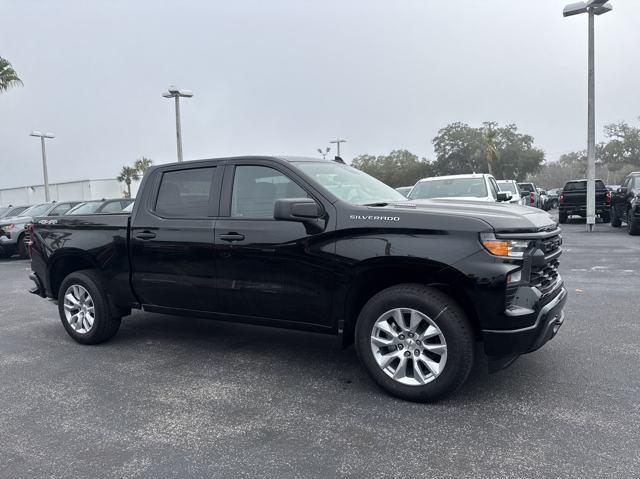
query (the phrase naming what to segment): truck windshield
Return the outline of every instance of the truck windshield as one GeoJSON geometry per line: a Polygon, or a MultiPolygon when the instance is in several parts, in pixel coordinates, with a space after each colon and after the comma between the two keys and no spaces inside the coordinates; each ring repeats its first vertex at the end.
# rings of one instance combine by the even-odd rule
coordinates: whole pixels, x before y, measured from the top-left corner
{"type": "Polygon", "coordinates": [[[409,196],[410,199],[424,199],[437,198],[460,197],[487,197],[487,191],[484,177],[478,178],[461,178],[439,179],[428,180],[417,183],[409,196]]]}
{"type": "Polygon", "coordinates": [[[404,196],[385,184],[369,175],[353,167],[338,163],[330,162],[306,162],[296,162],[296,166],[309,177],[340,199],[354,205],[360,205],[406,201],[404,196]]]}
{"type": "Polygon", "coordinates": [[[95,213],[102,203],[103,202],[87,202],[77,206],[68,212],[69,215],[78,215],[91,214],[95,213]]]}

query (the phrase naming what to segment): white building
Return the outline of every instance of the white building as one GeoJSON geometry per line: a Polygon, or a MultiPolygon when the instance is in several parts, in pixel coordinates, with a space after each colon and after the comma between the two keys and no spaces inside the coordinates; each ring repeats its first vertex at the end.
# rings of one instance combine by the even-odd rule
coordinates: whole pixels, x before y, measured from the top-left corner
{"type": "MultiPolygon", "coordinates": [[[[117,198],[124,197],[127,190],[126,184],[121,183],[114,179],[101,179],[97,180],[83,180],[50,184],[49,187],[51,201],[82,201],[105,198],[117,198]]],[[[44,185],[36,185],[5,189],[0,189],[0,206],[17,205],[31,205],[44,202],[45,198],[44,185]]],[[[131,190],[133,198],[137,193],[139,183],[134,181],[131,185],[131,190]]]]}

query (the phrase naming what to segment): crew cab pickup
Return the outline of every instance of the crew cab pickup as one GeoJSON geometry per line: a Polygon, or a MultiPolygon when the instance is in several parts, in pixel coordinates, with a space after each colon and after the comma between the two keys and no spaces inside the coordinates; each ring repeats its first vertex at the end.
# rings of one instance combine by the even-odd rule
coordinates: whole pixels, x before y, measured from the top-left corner
{"type": "MultiPolygon", "coordinates": [[[[587,179],[573,180],[566,183],[559,197],[559,221],[561,224],[566,223],[570,215],[577,215],[586,218],[587,210],[587,179]]],[[[595,187],[596,198],[595,207],[595,213],[602,219],[603,223],[610,223],[611,193],[605,185],[602,180],[595,180],[595,187]]]]}
{"type": "Polygon", "coordinates": [[[558,271],[562,239],[558,226],[545,211],[516,205],[452,199],[429,200],[416,205],[391,188],[343,162],[300,158],[242,157],[178,163],[153,167],[146,173],[131,214],[76,216],[37,219],[33,227],[31,244],[33,293],[57,301],[60,318],[68,334],[79,343],[94,344],[111,338],[132,309],[276,326],[340,335],[345,346],[353,342],[365,369],[374,381],[392,395],[415,401],[433,401],[461,387],[470,372],[479,340],[495,369],[507,365],[520,355],[537,349],[554,336],[564,321],[563,307],[568,296],[558,271]]]}

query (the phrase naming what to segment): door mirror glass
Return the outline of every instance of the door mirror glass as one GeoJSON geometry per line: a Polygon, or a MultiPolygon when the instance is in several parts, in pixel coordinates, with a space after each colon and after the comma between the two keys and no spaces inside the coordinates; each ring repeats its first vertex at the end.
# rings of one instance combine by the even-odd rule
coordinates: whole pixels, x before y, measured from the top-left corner
{"type": "Polygon", "coordinates": [[[512,195],[511,192],[507,192],[499,191],[497,194],[497,201],[501,202],[508,201],[512,199],[512,195]]]}

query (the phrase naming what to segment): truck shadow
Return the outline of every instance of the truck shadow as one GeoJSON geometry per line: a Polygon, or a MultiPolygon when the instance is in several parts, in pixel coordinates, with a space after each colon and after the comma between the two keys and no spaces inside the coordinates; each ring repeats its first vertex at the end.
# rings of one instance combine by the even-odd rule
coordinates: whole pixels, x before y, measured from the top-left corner
{"type": "MultiPolygon", "coordinates": [[[[124,320],[118,335],[104,346],[116,346],[120,353],[131,348],[137,351],[152,347],[180,357],[181,367],[188,371],[203,370],[204,364],[233,365],[237,368],[236,375],[251,374],[252,365],[259,364],[264,381],[279,384],[305,382],[311,378],[319,388],[347,390],[353,393],[386,400],[399,401],[380,390],[369,378],[360,364],[353,344],[343,349],[338,337],[328,335],[220,321],[135,312],[124,320]]],[[[486,357],[478,344],[473,370],[465,386],[449,398],[436,404],[456,404],[460,402],[493,400],[497,397],[513,394],[527,395],[532,386],[525,381],[518,381],[519,369],[527,370],[527,361],[519,360],[506,371],[489,374],[486,357]]],[[[535,383],[543,388],[545,371],[537,370],[535,383]]],[[[553,374],[551,366],[546,374],[553,374]]]]}

